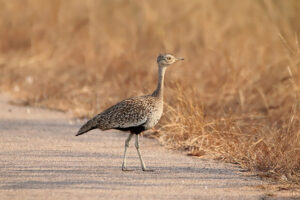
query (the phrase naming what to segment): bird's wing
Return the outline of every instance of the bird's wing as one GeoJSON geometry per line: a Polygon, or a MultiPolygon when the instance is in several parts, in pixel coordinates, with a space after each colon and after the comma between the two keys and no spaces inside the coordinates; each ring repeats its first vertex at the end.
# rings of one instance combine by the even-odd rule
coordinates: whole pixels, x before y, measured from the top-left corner
{"type": "Polygon", "coordinates": [[[132,98],[124,100],[113,106],[104,111],[97,116],[98,121],[97,123],[101,129],[126,128],[138,126],[143,124],[147,121],[149,109],[148,108],[148,104],[149,104],[146,97],[134,97],[136,98],[132,98]]]}

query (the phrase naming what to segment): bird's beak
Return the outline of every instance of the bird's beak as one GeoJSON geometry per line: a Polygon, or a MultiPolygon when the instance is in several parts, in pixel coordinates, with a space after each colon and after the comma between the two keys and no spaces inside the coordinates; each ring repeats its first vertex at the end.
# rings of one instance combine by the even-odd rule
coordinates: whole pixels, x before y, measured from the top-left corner
{"type": "Polygon", "coordinates": [[[182,60],[184,60],[184,58],[177,58],[176,57],[177,61],[182,60]]]}

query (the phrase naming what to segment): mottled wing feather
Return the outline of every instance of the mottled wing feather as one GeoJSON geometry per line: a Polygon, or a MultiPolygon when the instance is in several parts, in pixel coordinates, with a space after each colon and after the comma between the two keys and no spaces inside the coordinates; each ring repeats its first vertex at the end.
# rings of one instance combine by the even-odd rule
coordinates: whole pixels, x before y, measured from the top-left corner
{"type": "Polygon", "coordinates": [[[104,130],[116,128],[125,128],[138,126],[144,124],[147,120],[149,113],[149,103],[148,96],[145,96],[141,97],[137,97],[124,100],[113,106],[96,116],[97,125],[100,129],[104,130]]]}

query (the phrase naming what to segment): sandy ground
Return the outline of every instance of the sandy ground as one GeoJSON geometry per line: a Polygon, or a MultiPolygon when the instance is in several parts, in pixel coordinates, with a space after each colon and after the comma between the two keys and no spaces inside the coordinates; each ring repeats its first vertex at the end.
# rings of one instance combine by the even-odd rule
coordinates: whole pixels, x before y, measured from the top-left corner
{"type": "MultiPolygon", "coordinates": [[[[126,172],[121,171],[121,167],[124,144],[127,134],[115,131],[103,132],[96,130],[79,137],[73,136],[83,122],[71,119],[62,113],[43,109],[15,106],[8,104],[7,99],[0,95],[0,200],[11,199],[53,199],[57,200],[62,199],[232,199],[283,199],[269,194],[265,191],[259,189],[255,186],[264,183],[255,176],[246,176],[240,172],[240,169],[232,165],[211,160],[207,160],[186,156],[179,152],[174,152],[163,148],[153,140],[141,137],[141,149],[146,165],[156,171],[152,172],[141,172],[139,161],[132,141],[130,148],[129,147],[127,166],[134,171],[126,172]]],[[[293,194],[293,199],[298,198],[293,194]]]]}

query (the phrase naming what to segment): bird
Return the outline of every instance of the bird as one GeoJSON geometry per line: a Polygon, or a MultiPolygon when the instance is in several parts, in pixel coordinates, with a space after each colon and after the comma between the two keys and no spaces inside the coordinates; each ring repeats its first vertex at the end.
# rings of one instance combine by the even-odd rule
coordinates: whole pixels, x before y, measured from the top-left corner
{"type": "Polygon", "coordinates": [[[163,113],[163,104],[164,82],[164,78],[166,69],[172,64],[176,63],[178,61],[185,60],[182,58],[178,58],[173,55],[168,53],[159,54],[157,58],[158,70],[158,79],[157,86],[153,93],[148,95],[141,96],[129,98],[122,101],[108,108],[102,112],[92,118],[85,123],[79,130],[76,135],[77,136],[84,134],[91,130],[95,129],[99,129],[103,131],[113,129],[122,131],[129,132],[129,135],[125,141],[124,156],[123,155],[122,170],[124,171],[128,171],[126,163],[126,154],[129,143],[133,136],[135,136],[135,146],[141,165],[142,171],[154,171],[147,168],[142,158],[140,151],[139,139],[139,135],[144,131],[154,127],[160,119],[163,113]]]}

